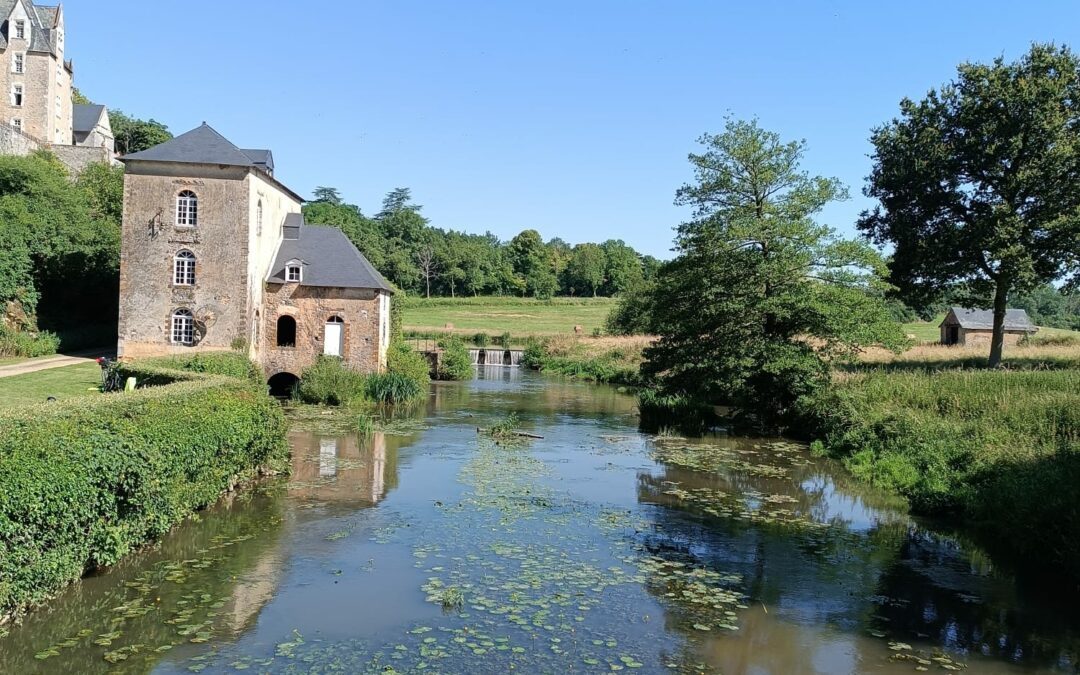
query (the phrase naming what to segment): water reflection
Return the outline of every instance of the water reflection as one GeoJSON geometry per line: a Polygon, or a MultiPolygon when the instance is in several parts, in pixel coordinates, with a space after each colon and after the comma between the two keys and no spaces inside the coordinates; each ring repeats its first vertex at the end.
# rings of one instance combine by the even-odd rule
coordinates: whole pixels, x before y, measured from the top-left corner
{"type": "Polygon", "coordinates": [[[398,483],[396,458],[398,449],[393,442],[388,445],[386,433],[377,432],[363,438],[357,435],[339,436],[328,436],[315,433],[294,431],[288,436],[293,450],[293,467],[289,483],[289,495],[297,499],[369,506],[378,505],[398,483]]]}

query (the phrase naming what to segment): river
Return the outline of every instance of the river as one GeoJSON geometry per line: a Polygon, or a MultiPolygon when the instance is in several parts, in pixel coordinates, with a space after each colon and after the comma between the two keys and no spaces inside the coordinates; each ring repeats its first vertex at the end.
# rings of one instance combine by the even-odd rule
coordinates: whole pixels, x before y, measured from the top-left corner
{"type": "Polygon", "coordinates": [[[1075,601],[1036,579],[1015,578],[965,539],[909,518],[895,500],[856,484],[834,465],[783,439],[711,438],[693,440],[638,433],[633,398],[612,388],[546,379],[517,369],[493,368],[468,383],[436,383],[426,407],[392,421],[369,438],[310,421],[291,433],[294,473],[230,496],[172,531],[161,543],[73,586],[0,638],[0,673],[436,672],[461,673],[552,672],[895,673],[966,670],[979,673],[1080,672],[1080,615],[1075,601]],[[511,414],[538,439],[499,443],[478,432],[511,414]]]}

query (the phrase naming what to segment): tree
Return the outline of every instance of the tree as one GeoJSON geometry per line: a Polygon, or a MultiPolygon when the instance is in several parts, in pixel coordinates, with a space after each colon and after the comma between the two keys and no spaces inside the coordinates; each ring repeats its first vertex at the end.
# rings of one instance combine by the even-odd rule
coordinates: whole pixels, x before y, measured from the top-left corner
{"type": "Polygon", "coordinates": [[[634,249],[625,244],[622,240],[609,240],[600,245],[606,256],[605,282],[604,291],[606,295],[619,295],[639,286],[644,277],[641,258],[634,249]]]}
{"type": "Polygon", "coordinates": [[[101,162],[87,165],[77,177],[76,184],[84,192],[93,217],[113,223],[119,232],[122,220],[124,171],[122,167],[101,162]]]}
{"type": "Polygon", "coordinates": [[[575,289],[583,293],[588,291],[595,297],[604,280],[607,258],[602,248],[598,244],[586,243],[575,246],[565,272],[567,282],[571,296],[575,289]]]}
{"type": "Polygon", "coordinates": [[[121,155],[135,153],[157,145],[173,138],[172,134],[165,125],[152,119],[146,120],[130,117],[119,110],[109,110],[110,123],[115,139],[115,150],[121,155]]]}
{"type": "Polygon", "coordinates": [[[548,251],[538,231],[530,229],[520,233],[510,241],[508,248],[514,271],[524,282],[517,287],[522,287],[522,293],[531,293],[538,298],[550,298],[557,289],[557,279],[551,264],[548,251]]]}
{"type": "Polygon", "coordinates": [[[835,179],[809,176],[799,168],[805,143],[785,143],[753,122],[728,120],[723,134],[702,136],[703,154],[690,154],[697,181],[678,190],[676,204],[694,206],[694,219],[678,227],[677,258],[659,271],[651,305],[660,340],[647,350],[643,373],[654,378],[664,396],[683,397],[708,404],[727,403],[738,407],[742,416],[761,426],[779,426],[790,415],[797,400],[828,382],[828,359],[852,356],[859,347],[877,343],[898,346],[904,340],[896,323],[890,321],[882,304],[869,293],[882,260],[868,244],[838,239],[829,228],[815,223],[814,217],[827,203],[847,197],[845,188],[835,179]]]}
{"type": "Polygon", "coordinates": [[[343,200],[338,189],[332,187],[322,186],[317,186],[313,192],[314,201],[334,205],[341,205],[343,200]]]}
{"type": "Polygon", "coordinates": [[[438,271],[438,262],[434,248],[429,245],[421,248],[416,252],[416,257],[420,273],[426,284],[426,297],[431,298],[431,283],[438,271]]]}
{"type": "Polygon", "coordinates": [[[959,66],[957,79],[930,93],[921,101],[902,100],[900,117],[873,131],[874,167],[864,194],[877,199],[881,205],[863,214],[858,227],[879,244],[891,244],[895,250],[890,266],[891,279],[909,303],[921,307],[943,292],[963,286],[972,304],[994,309],[994,322],[989,365],[1000,364],[1004,342],[1004,320],[1010,294],[1032,290],[1040,284],[1063,278],[1080,284],[1080,192],[1075,185],[1080,168],[1080,62],[1069,48],[1035,44],[1023,58],[1011,64],[998,57],[991,65],[966,63],[959,66]]]}

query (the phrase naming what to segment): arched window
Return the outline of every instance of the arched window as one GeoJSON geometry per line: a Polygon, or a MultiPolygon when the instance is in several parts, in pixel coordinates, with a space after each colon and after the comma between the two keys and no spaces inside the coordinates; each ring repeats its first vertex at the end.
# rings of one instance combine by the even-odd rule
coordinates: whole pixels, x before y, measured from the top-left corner
{"type": "Polygon", "coordinates": [[[256,235],[261,237],[263,226],[263,208],[261,200],[257,203],[256,224],[256,235]]]}
{"type": "Polygon", "coordinates": [[[277,321],[277,330],[276,343],[278,347],[295,347],[296,341],[297,324],[293,317],[286,315],[281,315],[277,321]]]}
{"type": "Polygon", "coordinates": [[[340,316],[332,316],[327,321],[325,325],[324,342],[324,355],[339,356],[343,356],[344,321],[340,316]]]}
{"type": "Polygon", "coordinates": [[[180,250],[174,258],[174,285],[191,286],[195,285],[195,270],[196,258],[193,252],[186,250],[180,250]]]}
{"type": "Polygon", "coordinates": [[[192,312],[187,309],[176,309],[172,315],[171,332],[172,343],[177,344],[190,345],[194,344],[194,318],[192,312]]]}
{"type": "Polygon", "coordinates": [[[195,193],[189,190],[184,190],[179,193],[177,197],[176,212],[176,225],[180,227],[195,227],[198,223],[198,199],[195,193]]]}

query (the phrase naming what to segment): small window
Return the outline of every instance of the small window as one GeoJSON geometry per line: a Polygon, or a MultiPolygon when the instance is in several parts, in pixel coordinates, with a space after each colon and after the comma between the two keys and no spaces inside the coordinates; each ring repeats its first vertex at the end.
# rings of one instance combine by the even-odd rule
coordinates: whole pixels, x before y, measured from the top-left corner
{"type": "Polygon", "coordinates": [[[13,71],[17,74],[22,74],[25,70],[25,55],[21,53],[15,53],[14,58],[13,71]]]}
{"type": "Polygon", "coordinates": [[[15,23],[15,37],[18,39],[25,39],[25,20],[17,20],[15,23]]]}
{"type": "Polygon", "coordinates": [[[18,131],[22,132],[22,121],[19,117],[12,120],[12,126],[18,131]]]}
{"type": "Polygon", "coordinates": [[[278,347],[295,347],[296,341],[297,325],[294,318],[287,315],[282,315],[277,322],[277,330],[276,343],[278,347]]]}
{"type": "Polygon", "coordinates": [[[301,282],[302,278],[302,267],[298,264],[288,264],[286,267],[286,282],[301,282]]]}
{"type": "Polygon", "coordinates": [[[257,205],[256,222],[257,220],[256,235],[261,237],[263,225],[263,208],[261,200],[260,200],[257,205]]]}
{"type": "Polygon", "coordinates": [[[195,272],[196,256],[190,250],[181,250],[174,258],[174,285],[192,286],[195,285],[195,272]]]}
{"type": "Polygon", "coordinates": [[[172,314],[171,339],[174,344],[190,345],[194,344],[194,318],[192,312],[186,309],[178,309],[172,314]]]}
{"type": "Polygon", "coordinates": [[[14,84],[12,91],[12,105],[19,107],[23,106],[24,89],[22,84],[14,84]]]}
{"type": "Polygon", "coordinates": [[[179,227],[195,227],[198,223],[198,199],[195,193],[188,190],[179,193],[177,197],[176,214],[176,225],[179,227]]]}

